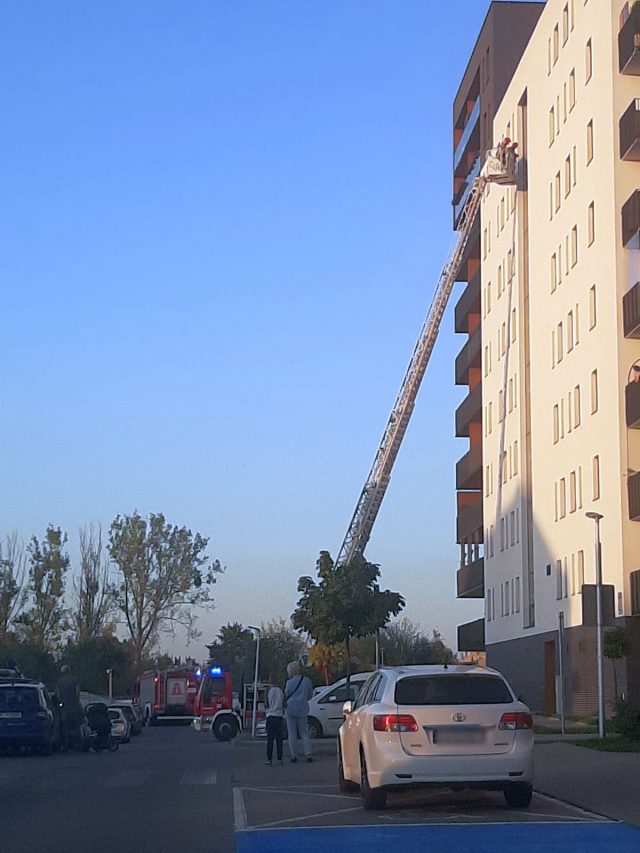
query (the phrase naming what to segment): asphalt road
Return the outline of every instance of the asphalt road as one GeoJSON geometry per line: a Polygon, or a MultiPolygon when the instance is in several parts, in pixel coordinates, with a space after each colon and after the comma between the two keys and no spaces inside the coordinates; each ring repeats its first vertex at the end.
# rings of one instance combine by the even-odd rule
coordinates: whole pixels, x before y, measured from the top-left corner
{"type": "Polygon", "coordinates": [[[383,812],[364,812],[356,795],[342,795],[335,784],[335,740],[315,741],[315,762],[264,766],[265,742],[252,742],[245,734],[230,744],[219,743],[208,733],[197,733],[190,728],[173,726],[149,729],[114,753],[56,755],[49,758],[18,756],[0,758],[0,850],[15,853],[166,853],[185,850],[199,853],[297,853],[329,850],[333,853],[366,849],[368,853],[402,847],[402,853],[428,849],[443,853],[472,846],[475,852],[516,847],[520,853],[543,849],[565,853],[614,850],[618,853],[640,849],[640,831],[536,793],[529,811],[508,810],[500,793],[431,791],[389,795],[388,806],[383,812]]]}

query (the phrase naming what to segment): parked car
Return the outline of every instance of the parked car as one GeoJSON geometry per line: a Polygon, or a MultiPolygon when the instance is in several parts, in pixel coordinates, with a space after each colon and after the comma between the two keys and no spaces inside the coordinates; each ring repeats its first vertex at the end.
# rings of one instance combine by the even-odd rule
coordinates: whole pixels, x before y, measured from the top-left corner
{"type": "Polygon", "coordinates": [[[341,791],[360,789],[363,805],[367,809],[384,808],[388,789],[437,783],[458,789],[477,788],[502,791],[508,805],[515,808],[527,808],[532,796],[533,759],[533,724],[531,712],[515,695],[504,677],[496,670],[468,665],[429,665],[382,669],[370,676],[354,703],[348,700],[344,705],[345,721],[339,731],[338,752],[338,774],[341,791]]]}
{"type": "Polygon", "coordinates": [[[13,675],[6,669],[0,679],[0,750],[28,747],[44,755],[48,755],[60,747],[60,719],[58,710],[50,695],[42,683],[13,675]]]}
{"type": "Polygon", "coordinates": [[[120,743],[129,743],[131,736],[131,727],[129,722],[123,711],[122,707],[112,706],[108,708],[109,717],[111,720],[111,730],[113,738],[120,743]]]}
{"type": "Polygon", "coordinates": [[[310,737],[315,738],[326,736],[336,736],[344,718],[343,705],[348,699],[355,700],[361,688],[371,674],[371,672],[353,674],[350,678],[350,690],[347,696],[346,677],[327,687],[320,688],[309,701],[309,731],[310,737]]]}
{"type": "Polygon", "coordinates": [[[143,718],[141,713],[137,712],[137,708],[131,703],[121,702],[110,705],[110,708],[116,708],[121,709],[130,726],[131,734],[135,736],[142,733],[143,727],[143,718]]]}

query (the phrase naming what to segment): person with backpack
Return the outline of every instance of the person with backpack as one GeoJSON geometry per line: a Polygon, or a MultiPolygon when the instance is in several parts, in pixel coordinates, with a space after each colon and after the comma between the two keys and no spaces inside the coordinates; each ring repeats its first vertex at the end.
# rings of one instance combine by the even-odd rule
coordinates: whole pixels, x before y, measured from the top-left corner
{"type": "Polygon", "coordinates": [[[267,757],[266,766],[272,766],[273,752],[273,746],[275,741],[278,761],[282,766],[283,760],[283,736],[284,714],[284,691],[276,684],[277,676],[271,675],[269,680],[272,685],[269,690],[267,696],[266,719],[267,747],[267,757]]]}
{"type": "Polygon", "coordinates": [[[297,743],[299,738],[302,742],[303,751],[307,762],[312,762],[311,747],[308,729],[309,700],[314,692],[311,680],[300,673],[300,668],[297,661],[291,661],[287,667],[287,673],[289,677],[285,685],[285,708],[289,750],[292,764],[297,762],[297,743]]]}

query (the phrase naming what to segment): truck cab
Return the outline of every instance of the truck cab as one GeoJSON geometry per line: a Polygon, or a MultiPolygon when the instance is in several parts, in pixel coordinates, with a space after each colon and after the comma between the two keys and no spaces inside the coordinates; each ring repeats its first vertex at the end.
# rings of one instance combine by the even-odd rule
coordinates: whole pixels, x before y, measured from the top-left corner
{"type": "Polygon", "coordinates": [[[241,719],[234,706],[233,695],[233,685],[231,673],[224,673],[220,667],[211,666],[199,671],[200,682],[195,701],[195,707],[194,728],[199,731],[211,730],[217,739],[223,741],[228,741],[237,736],[241,727],[241,719]]]}

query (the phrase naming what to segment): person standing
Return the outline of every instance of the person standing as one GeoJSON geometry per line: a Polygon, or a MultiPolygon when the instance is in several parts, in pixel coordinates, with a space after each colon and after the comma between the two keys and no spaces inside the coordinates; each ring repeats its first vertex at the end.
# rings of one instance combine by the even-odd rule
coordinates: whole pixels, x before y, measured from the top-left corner
{"type": "Polygon", "coordinates": [[[311,747],[308,729],[309,700],[313,693],[313,687],[310,679],[300,673],[298,661],[288,663],[287,672],[289,678],[285,686],[286,719],[288,734],[288,743],[292,763],[297,763],[297,740],[301,739],[305,758],[308,762],[312,762],[311,747]]]}
{"type": "Polygon", "coordinates": [[[65,751],[69,749],[73,735],[81,724],[84,713],[79,696],[79,685],[77,679],[71,674],[70,667],[66,664],[61,667],[61,675],[57,684],[56,693],[61,707],[60,711],[61,735],[62,743],[65,751]]]}
{"type": "Polygon", "coordinates": [[[278,762],[282,765],[283,761],[283,735],[284,713],[284,691],[276,684],[277,678],[275,675],[271,675],[269,680],[272,685],[267,694],[266,722],[267,744],[267,757],[266,766],[272,766],[273,748],[275,742],[278,762]]]}

